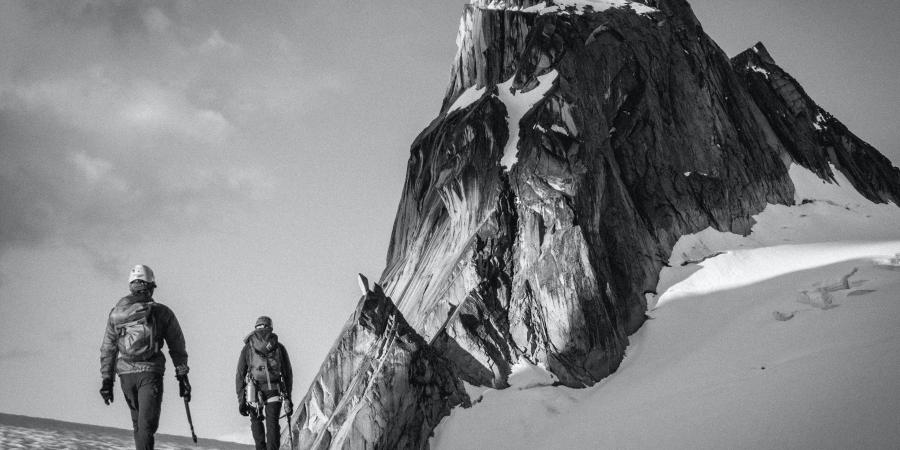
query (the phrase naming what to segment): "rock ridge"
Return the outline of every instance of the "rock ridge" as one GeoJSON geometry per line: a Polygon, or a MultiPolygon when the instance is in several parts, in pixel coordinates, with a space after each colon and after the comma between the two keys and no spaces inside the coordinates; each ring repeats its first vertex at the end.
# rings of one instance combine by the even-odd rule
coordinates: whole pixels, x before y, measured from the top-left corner
{"type": "Polygon", "coordinates": [[[811,170],[823,179],[834,180],[833,168],[841,171],[859,192],[871,201],[878,203],[892,202],[900,206],[900,169],[893,167],[890,161],[870,145],[848,130],[845,125],[814,102],[796,80],[776,63],[764,45],[760,42],[732,59],[732,63],[754,100],[763,112],[780,140],[794,161],[811,170]]]}
{"type": "Polygon", "coordinates": [[[469,398],[453,366],[412,329],[390,299],[385,296],[380,286],[362,296],[355,311],[339,336],[308,392],[298,405],[294,423],[282,435],[282,445],[291,442],[286,433],[292,433],[296,448],[309,449],[342,448],[350,449],[367,448],[416,449],[426,447],[433,428],[457,405],[469,405],[469,398]]]}

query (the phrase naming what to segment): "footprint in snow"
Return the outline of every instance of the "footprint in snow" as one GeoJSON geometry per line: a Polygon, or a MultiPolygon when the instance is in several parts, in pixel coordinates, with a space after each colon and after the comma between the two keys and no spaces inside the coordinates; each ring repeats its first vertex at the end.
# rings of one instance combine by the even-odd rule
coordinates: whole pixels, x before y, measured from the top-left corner
{"type": "Polygon", "coordinates": [[[797,311],[788,312],[784,312],[778,311],[777,310],[773,312],[773,317],[778,321],[787,321],[792,319],[795,315],[797,311]]]}

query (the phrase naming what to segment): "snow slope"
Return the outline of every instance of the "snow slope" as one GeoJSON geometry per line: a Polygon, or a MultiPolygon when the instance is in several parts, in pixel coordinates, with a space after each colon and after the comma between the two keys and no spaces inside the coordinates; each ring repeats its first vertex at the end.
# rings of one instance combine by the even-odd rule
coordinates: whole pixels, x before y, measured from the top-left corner
{"type": "Polygon", "coordinates": [[[800,166],[790,169],[799,200],[813,200],[795,207],[771,206],[757,216],[752,235],[745,237],[709,230],[681,238],[661,278],[648,322],[632,337],[625,360],[617,372],[595,386],[581,390],[548,386],[553,380],[538,368],[517,365],[510,390],[485,390],[480,402],[468,409],[457,408],[438,428],[431,444],[437,449],[488,448],[747,449],[770,448],[817,449],[872,448],[900,448],[900,236],[900,209],[894,205],[875,205],[863,199],[837,171],[836,184],[823,182],[800,166]]]}
{"type": "MultiPolygon", "coordinates": [[[[93,450],[134,448],[132,432],[128,430],[23,416],[0,413],[0,449],[8,450],[17,449],[89,449],[93,450]]],[[[221,449],[249,449],[254,447],[228,442],[206,439],[201,436],[196,445],[187,437],[157,434],[155,446],[158,450],[192,449],[208,450],[221,449]]]]}

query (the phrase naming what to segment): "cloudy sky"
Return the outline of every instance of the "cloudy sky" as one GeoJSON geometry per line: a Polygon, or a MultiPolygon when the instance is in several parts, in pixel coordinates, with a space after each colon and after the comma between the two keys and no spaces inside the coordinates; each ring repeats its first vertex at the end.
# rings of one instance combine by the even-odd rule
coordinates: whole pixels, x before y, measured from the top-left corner
{"type": "MultiPolygon", "coordinates": [[[[380,276],[403,181],[410,142],[436,114],[447,82],[463,0],[413,1],[186,2],[0,1],[0,234],[0,411],[128,428],[127,408],[121,398],[110,408],[99,399],[99,346],[108,310],[125,292],[128,267],[139,262],[153,267],[158,277],[157,299],[174,309],[186,334],[195,390],[194,419],[200,437],[248,437],[246,419],[237,415],[232,379],[241,340],[259,314],[270,315],[295,364],[295,400],[299,400],[358,297],[355,273],[380,276]]],[[[900,59],[900,9],[893,0],[869,0],[852,7],[839,0],[799,1],[695,0],[693,5],[706,30],[730,56],[762,39],[778,62],[799,80],[815,100],[893,160],[900,164],[898,114],[900,59]]],[[[160,432],[182,434],[188,431],[170,372],[160,432]]]]}

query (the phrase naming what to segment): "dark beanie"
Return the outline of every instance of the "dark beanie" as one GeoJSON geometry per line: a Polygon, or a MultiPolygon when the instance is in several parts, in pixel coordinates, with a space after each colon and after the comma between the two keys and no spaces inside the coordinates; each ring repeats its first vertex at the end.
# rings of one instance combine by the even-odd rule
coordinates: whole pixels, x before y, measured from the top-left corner
{"type": "Polygon", "coordinates": [[[264,326],[268,328],[272,328],[272,320],[270,317],[266,316],[261,316],[256,320],[255,327],[264,326]]]}

